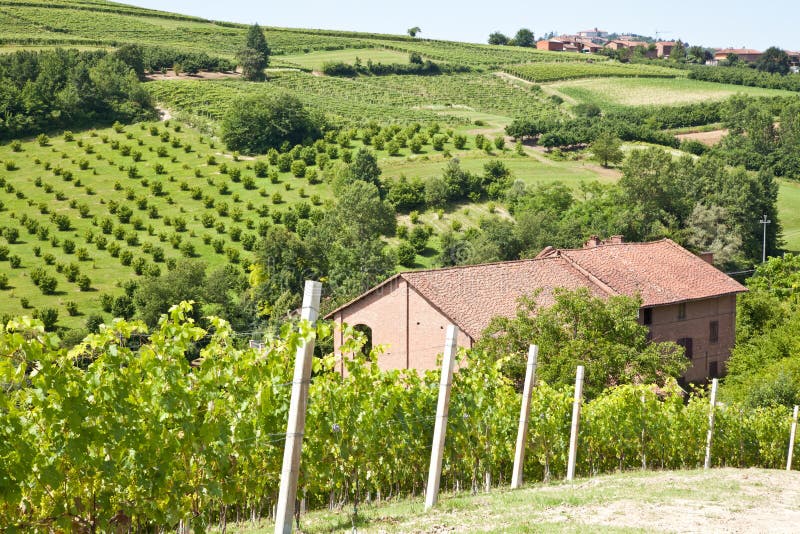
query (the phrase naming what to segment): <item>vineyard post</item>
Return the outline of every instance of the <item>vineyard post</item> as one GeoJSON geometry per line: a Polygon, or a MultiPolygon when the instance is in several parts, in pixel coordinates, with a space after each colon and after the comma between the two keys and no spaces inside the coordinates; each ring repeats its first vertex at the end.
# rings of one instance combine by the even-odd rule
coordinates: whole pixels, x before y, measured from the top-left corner
{"type": "MultiPolygon", "coordinates": [[[[282,469],[275,527],[275,534],[291,533],[295,508],[303,436],[305,425],[306,409],[315,341],[313,337],[308,341],[302,341],[297,350],[296,356],[282,469]]],[[[318,315],[322,284],[315,281],[306,281],[302,306],[301,319],[314,325],[318,315]]]]}
{"type": "Polygon", "coordinates": [[[445,438],[454,363],[457,344],[458,328],[452,324],[448,326],[443,357],[436,416],[425,502],[425,510],[431,509],[437,503],[440,484],[441,468],[445,438]]]}
{"type": "Polygon", "coordinates": [[[706,450],[704,468],[708,470],[711,466],[711,452],[715,418],[716,398],[718,383],[718,379],[714,378],[712,382],[712,388],[710,400],[710,405],[708,429],[706,444],[706,450]]]}
{"type": "Polygon", "coordinates": [[[798,405],[795,405],[794,407],[792,420],[790,434],[789,446],[787,460],[787,465],[786,470],[791,471],[792,462],[798,419],[798,405]]]}
{"type": "Polygon", "coordinates": [[[577,448],[580,415],[582,399],[582,393],[584,377],[584,366],[578,366],[576,374],[575,390],[573,406],[568,462],[567,473],[567,481],[572,481],[574,478],[576,464],[577,448]]]}
{"type": "Polygon", "coordinates": [[[512,477],[511,488],[514,489],[521,487],[523,480],[523,470],[525,450],[525,445],[527,440],[532,389],[535,379],[536,370],[538,355],[538,345],[530,345],[529,350],[521,407],[516,446],[513,472],[512,477]]]}

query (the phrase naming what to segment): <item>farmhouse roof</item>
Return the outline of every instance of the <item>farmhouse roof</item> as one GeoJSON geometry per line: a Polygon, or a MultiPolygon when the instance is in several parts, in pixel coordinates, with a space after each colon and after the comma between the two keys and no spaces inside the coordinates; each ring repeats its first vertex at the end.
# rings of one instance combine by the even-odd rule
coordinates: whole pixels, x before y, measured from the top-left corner
{"type": "Polygon", "coordinates": [[[715,55],[719,55],[721,54],[725,55],[729,54],[744,55],[755,55],[762,54],[762,52],[754,49],[736,48],[724,48],[726,49],[721,49],[716,52],[715,55]]]}
{"type": "Polygon", "coordinates": [[[513,317],[520,297],[534,294],[538,306],[552,306],[556,288],[574,289],[586,287],[593,296],[640,295],[646,307],[696,300],[743,292],[746,288],[698,257],[668,239],[647,243],[630,243],[593,241],[596,246],[582,249],[555,249],[549,246],[533,259],[399,273],[350,302],[328,314],[327,319],[391,282],[401,278],[472,338],[477,339],[494,316],[513,317]]]}

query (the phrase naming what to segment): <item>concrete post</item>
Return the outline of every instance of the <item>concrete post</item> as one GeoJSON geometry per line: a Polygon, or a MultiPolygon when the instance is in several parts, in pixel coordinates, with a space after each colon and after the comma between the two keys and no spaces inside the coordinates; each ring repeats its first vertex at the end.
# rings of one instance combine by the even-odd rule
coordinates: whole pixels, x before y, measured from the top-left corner
{"type": "Polygon", "coordinates": [[[577,367],[572,419],[571,427],[570,444],[567,471],[567,481],[572,481],[574,478],[576,464],[579,424],[582,400],[582,392],[584,377],[584,366],[577,367]]]}
{"type": "Polygon", "coordinates": [[[512,475],[511,488],[516,489],[521,487],[523,482],[523,469],[525,453],[525,449],[528,433],[530,409],[532,389],[535,379],[538,356],[538,345],[530,345],[529,348],[526,372],[522,398],[513,470],[512,475]]]}
{"type": "Polygon", "coordinates": [[[794,407],[791,428],[790,433],[790,437],[788,453],[787,458],[787,465],[786,470],[791,471],[792,462],[793,458],[793,453],[795,441],[798,419],[798,410],[799,408],[796,404],[794,407]]]}
{"type": "Polygon", "coordinates": [[[716,397],[718,385],[718,379],[714,378],[712,382],[712,388],[710,400],[709,423],[708,428],[705,459],[704,466],[705,470],[711,468],[711,452],[713,439],[716,405],[716,397]]]}
{"type": "Polygon", "coordinates": [[[447,330],[446,341],[443,357],[436,416],[429,471],[425,503],[425,510],[432,508],[438,502],[438,494],[440,486],[441,468],[449,408],[450,395],[454,363],[456,353],[458,328],[454,325],[449,325],[447,330]]]}
{"type": "MultiPolygon", "coordinates": [[[[295,508],[303,436],[305,425],[306,409],[312,366],[312,359],[315,343],[313,338],[307,342],[303,342],[297,349],[284,453],[276,518],[275,534],[291,533],[295,508]]],[[[302,320],[315,324],[318,316],[322,284],[315,281],[306,281],[305,285],[301,316],[302,320]]]]}

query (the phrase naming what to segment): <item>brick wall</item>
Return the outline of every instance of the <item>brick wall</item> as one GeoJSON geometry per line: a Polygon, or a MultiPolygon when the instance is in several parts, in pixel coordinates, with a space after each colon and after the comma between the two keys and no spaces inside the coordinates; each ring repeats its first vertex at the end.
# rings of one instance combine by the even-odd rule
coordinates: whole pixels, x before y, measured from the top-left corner
{"type": "Polygon", "coordinates": [[[725,365],[735,341],[736,298],[732,295],[685,303],[685,317],[681,318],[681,306],[677,304],[652,308],[652,323],[650,329],[653,341],[677,341],[681,339],[691,339],[692,350],[691,367],[685,372],[685,379],[690,382],[704,380],[711,375],[715,363],[719,375],[725,374],[725,365]],[[711,340],[711,321],[717,321],[717,342],[711,340]]]}
{"type": "MultiPolygon", "coordinates": [[[[338,355],[344,340],[341,325],[346,324],[353,326],[364,325],[372,329],[372,346],[383,345],[385,350],[378,358],[378,366],[384,370],[409,368],[421,370],[437,369],[437,356],[443,352],[447,327],[451,322],[446,316],[433,306],[402,278],[397,278],[372,293],[335,314],[334,319],[336,330],[334,338],[334,349],[338,355]]],[[[470,348],[473,341],[461,331],[458,337],[458,346],[470,348]]]]}

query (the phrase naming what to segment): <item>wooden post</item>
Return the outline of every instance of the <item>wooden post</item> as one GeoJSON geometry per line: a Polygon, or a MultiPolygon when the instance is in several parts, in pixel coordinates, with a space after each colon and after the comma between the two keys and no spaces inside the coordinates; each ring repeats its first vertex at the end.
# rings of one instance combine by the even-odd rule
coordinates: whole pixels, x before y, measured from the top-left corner
{"type": "Polygon", "coordinates": [[[708,470],[711,466],[711,452],[713,437],[716,402],[716,396],[718,384],[718,379],[714,378],[712,382],[712,388],[710,400],[709,422],[708,427],[704,468],[708,470]]]}
{"type": "MultiPolygon", "coordinates": [[[[305,425],[306,409],[315,341],[313,337],[309,342],[302,342],[297,350],[296,356],[286,437],[275,526],[275,534],[291,533],[295,508],[303,436],[305,425]]],[[[322,284],[315,281],[306,281],[302,306],[301,319],[314,325],[318,315],[322,284]]]]}
{"type": "Polygon", "coordinates": [[[791,471],[792,462],[798,419],[798,410],[799,408],[796,404],[794,407],[791,428],[790,433],[790,437],[788,453],[787,458],[787,465],[786,470],[791,471]]]}
{"type": "Polygon", "coordinates": [[[582,392],[584,377],[584,366],[577,366],[575,389],[571,427],[570,444],[567,471],[567,481],[572,481],[574,478],[576,464],[579,423],[582,399],[582,392]]]}
{"type": "Polygon", "coordinates": [[[431,509],[437,503],[440,484],[441,468],[445,438],[454,363],[457,345],[458,328],[452,324],[448,326],[443,357],[433,441],[425,502],[425,510],[431,509]]]}
{"type": "Polygon", "coordinates": [[[525,447],[528,434],[530,409],[532,389],[535,379],[538,356],[538,345],[530,345],[529,348],[526,372],[523,392],[518,430],[515,453],[514,465],[512,475],[511,488],[516,489],[521,487],[523,482],[523,469],[525,453],[525,447]]]}

